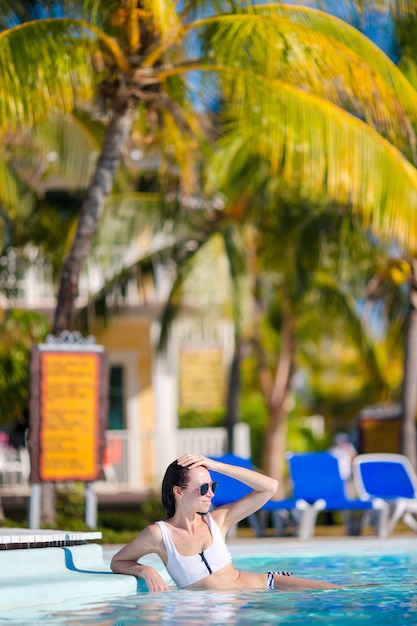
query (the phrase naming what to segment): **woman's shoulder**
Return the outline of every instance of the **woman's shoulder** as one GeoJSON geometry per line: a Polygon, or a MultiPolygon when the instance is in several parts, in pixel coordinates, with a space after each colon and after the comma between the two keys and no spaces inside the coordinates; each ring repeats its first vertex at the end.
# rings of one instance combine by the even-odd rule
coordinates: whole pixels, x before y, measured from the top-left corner
{"type": "Polygon", "coordinates": [[[166,524],[163,520],[159,520],[147,526],[144,530],[147,530],[149,535],[156,537],[161,537],[162,532],[161,527],[166,524]]]}
{"type": "Polygon", "coordinates": [[[155,522],[150,524],[143,529],[139,534],[136,539],[142,542],[152,543],[156,542],[160,542],[162,539],[162,532],[159,523],[155,522]]]}

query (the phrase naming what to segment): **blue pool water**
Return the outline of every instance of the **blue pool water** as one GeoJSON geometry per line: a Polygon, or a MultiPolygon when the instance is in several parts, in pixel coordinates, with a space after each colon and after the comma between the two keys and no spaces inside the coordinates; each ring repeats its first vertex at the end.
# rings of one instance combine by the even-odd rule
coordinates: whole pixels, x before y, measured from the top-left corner
{"type": "MultiPolygon", "coordinates": [[[[278,546],[273,549],[274,557],[268,556],[257,557],[253,554],[262,549],[262,544],[257,549],[255,541],[251,552],[238,557],[239,549],[234,549],[234,564],[240,569],[262,572],[277,568],[291,571],[296,575],[348,585],[361,585],[345,589],[315,591],[199,592],[173,589],[169,592],[151,594],[144,591],[143,582],[138,583],[138,593],[104,601],[81,601],[23,610],[0,615],[0,626],[35,625],[75,626],[86,625],[115,626],[141,625],[198,626],[216,626],[230,624],[245,626],[288,624],[304,626],[314,624],[337,626],[368,626],[417,624],[417,547],[415,538],[411,538],[408,550],[406,545],[392,553],[345,548],[343,552],[319,554],[300,548],[294,556],[281,552],[278,546]]],[[[51,583],[51,598],[54,592],[51,583]]]]}

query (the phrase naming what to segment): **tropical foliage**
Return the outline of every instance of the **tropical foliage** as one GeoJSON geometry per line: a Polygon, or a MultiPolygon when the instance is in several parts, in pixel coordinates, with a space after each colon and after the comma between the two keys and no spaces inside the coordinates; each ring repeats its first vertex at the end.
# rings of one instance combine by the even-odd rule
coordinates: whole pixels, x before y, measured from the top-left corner
{"type": "MultiPolygon", "coordinates": [[[[221,210],[226,222],[251,222],[256,253],[265,212],[279,212],[281,197],[296,195],[307,214],[313,204],[325,208],[332,202],[359,216],[362,224],[380,237],[396,241],[401,249],[413,252],[416,244],[417,170],[415,131],[417,123],[416,92],[394,64],[354,28],[321,12],[304,7],[233,2],[203,2],[184,0],[178,9],[172,0],[109,2],[92,1],[69,3],[45,4],[45,16],[7,29],[0,35],[0,130],[11,136],[24,128],[41,126],[47,116],[77,115],[77,119],[98,119],[103,123],[104,133],[63,268],[54,325],[55,332],[74,326],[78,282],[123,157],[133,149],[156,158],[164,197],[168,190],[175,199],[176,217],[183,217],[190,196],[201,198],[204,192],[209,203],[219,190],[227,200],[221,210]],[[211,166],[204,167],[212,152],[211,166]]],[[[283,333],[281,348],[288,355],[272,373],[269,396],[272,423],[279,423],[290,379],[293,348],[293,318],[288,314],[289,334],[283,333]]],[[[9,13],[5,23],[14,25],[9,13]]]]}
{"type": "Polygon", "coordinates": [[[0,325],[0,423],[10,425],[21,416],[28,405],[29,393],[29,368],[30,350],[32,346],[43,341],[49,330],[49,325],[46,319],[40,314],[19,310],[13,310],[0,325]]]}

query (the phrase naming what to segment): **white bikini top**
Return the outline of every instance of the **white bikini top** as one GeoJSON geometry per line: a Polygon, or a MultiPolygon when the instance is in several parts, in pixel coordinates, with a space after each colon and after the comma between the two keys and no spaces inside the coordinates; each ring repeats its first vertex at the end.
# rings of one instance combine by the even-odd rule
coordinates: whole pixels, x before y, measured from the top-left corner
{"type": "Polygon", "coordinates": [[[166,569],[173,580],[178,587],[184,587],[192,584],[221,569],[231,561],[231,555],[221,535],[220,529],[209,513],[203,516],[207,523],[212,537],[212,543],[210,547],[198,554],[190,556],[184,556],[178,553],[175,547],[166,523],[162,521],[155,522],[160,526],[167,553],[167,562],[166,569]]]}

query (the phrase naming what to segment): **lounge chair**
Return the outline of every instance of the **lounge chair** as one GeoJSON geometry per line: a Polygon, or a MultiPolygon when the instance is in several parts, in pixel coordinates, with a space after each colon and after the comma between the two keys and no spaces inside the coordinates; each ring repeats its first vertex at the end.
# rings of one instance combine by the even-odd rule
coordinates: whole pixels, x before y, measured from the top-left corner
{"type": "MultiPolygon", "coordinates": [[[[298,533],[298,528],[304,528],[303,520],[310,507],[305,501],[298,501],[294,498],[288,498],[281,500],[270,500],[260,509],[261,517],[261,522],[256,512],[248,517],[248,521],[251,527],[254,531],[257,537],[263,537],[265,533],[264,514],[271,513],[275,529],[277,530],[277,534],[282,535],[285,521],[290,523],[295,526],[298,533]]],[[[250,487],[233,478],[210,470],[211,478],[219,483],[219,487],[213,498],[212,502],[215,507],[234,502],[245,496],[252,491],[250,487]]],[[[210,457],[216,461],[253,469],[253,465],[251,459],[239,457],[234,454],[224,454],[223,456],[210,457]]]]}
{"type": "MultiPolygon", "coordinates": [[[[211,470],[210,471],[213,481],[219,482],[219,487],[212,500],[213,507],[215,507],[235,501],[243,497],[252,491],[250,487],[235,479],[211,470]]],[[[262,507],[261,511],[270,511],[273,517],[275,527],[279,530],[279,534],[282,534],[283,520],[281,515],[285,516],[288,511],[296,510],[296,501],[292,498],[278,501],[271,500],[262,507]]],[[[210,457],[215,460],[229,464],[253,469],[253,465],[250,458],[244,458],[230,453],[215,457],[210,457]]],[[[260,522],[256,512],[248,517],[248,522],[258,537],[264,536],[264,525],[260,522]]]]}
{"type": "Polygon", "coordinates": [[[372,501],[376,498],[382,499],[388,503],[390,508],[390,515],[387,522],[386,534],[391,533],[400,519],[415,532],[417,532],[417,522],[413,515],[417,514],[417,476],[408,458],[402,454],[384,453],[370,453],[358,455],[353,462],[353,474],[355,486],[361,499],[367,501],[372,501]]]}
{"type": "MultiPolygon", "coordinates": [[[[238,480],[211,470],[209,471],[213,481],[217,481],[219,485],[218,489],[212,500],[213,507],[217,507],[238,500],[248,494],[252,490],[247,486],[238,480]]],[[[250,459],[241,457],[229,453],[221,456],[213,457],[209,457],[215,460],[229,464],[252,469],[252,463],[250,459]]],[[[262,530],[258,520],[256,514],[253,514],[248,517],[248,521],[257,536],[262,536],[262,530]]],[[[229,532],[229,536],[235,534],[236,527],[229,532]]]]}
{"type": "Polygon", "coordinates": [[[359,534],[363,523],[363,513],[369,511],[375,511],[377,516],[377,534],[385,537],[388,511],[386,503],[380,498],[370,500],[347,498],[345,490],[345,483],[341,477],[337,458],[326,452],[313,452],[309,453],[287,453],[287,459],[294,498],[298,504],[297,508],[304,506],[305,510],[300,522],[299,535],[300,539],[306,539],[313,536],[319,511],[339,511],[343,513],[349,534],[359,534]],[[358,516],[351,515],[355,512],[361,512],[358,526],[358,516]]]}

